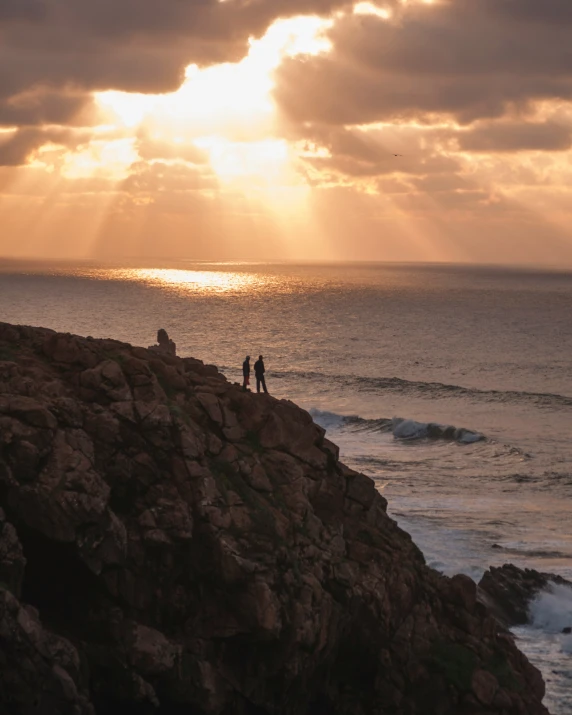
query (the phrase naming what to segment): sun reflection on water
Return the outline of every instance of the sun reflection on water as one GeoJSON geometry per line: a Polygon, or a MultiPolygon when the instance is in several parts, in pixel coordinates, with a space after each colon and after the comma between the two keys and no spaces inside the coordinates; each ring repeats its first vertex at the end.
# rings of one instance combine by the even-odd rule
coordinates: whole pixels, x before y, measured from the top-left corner
{"type": "Polygon", "coordinates": [[[92,278],[117,281],[131,281],[157,288],[161,288],[174,291],[178,293],[218,294],[223,293],[241,293],[253,291],[261,288],[268,280],[268,276],[243,272],[227,271],[193,270],[158,268],[135,268],[131,269],[96,269],[88,271],[87,275],[92,278]]]}

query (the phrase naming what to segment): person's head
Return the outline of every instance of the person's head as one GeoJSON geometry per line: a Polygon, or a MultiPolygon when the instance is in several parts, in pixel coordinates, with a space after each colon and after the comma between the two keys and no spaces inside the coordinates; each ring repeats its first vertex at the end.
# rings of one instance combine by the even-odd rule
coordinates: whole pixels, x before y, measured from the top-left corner
{"type": "Polygon", "coordinates": [[[162,328],[158,330],[157,335],[157,341],[159,344],[163,343],[168,342],[168,335],[166,331],[166,330],[162,328]]]}
{"type": "Polygon", "coordinates": [[[261,355],[259,355],[259,360],[263,360],[263,356],[261,355]]]}
{"type": "Polygon", "coordinates": [[[246,357],[246,361],[249,361],[250,360],[250,356],[248,354],[246,357]]]}

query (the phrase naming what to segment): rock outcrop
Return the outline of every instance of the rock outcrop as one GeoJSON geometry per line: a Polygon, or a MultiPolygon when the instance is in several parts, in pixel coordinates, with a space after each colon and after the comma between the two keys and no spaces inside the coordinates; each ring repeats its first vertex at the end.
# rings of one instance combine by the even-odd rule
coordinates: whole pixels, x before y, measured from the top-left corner
{"type": "Polygon", "coordinates": [[[419,549],[386,513],[386,503],[370,479],[340,464],[337,449],[306,412],[287,401],[247,393],[229,382],[212,366],[119,343],[0,324],[0,712],[21,715],[147,715],[265,715],[454,715],[542,715],[544,686],[540,675],[479,602],[474,581],[462,575],[450,579],[428,568],[419,549]]]}
{"type": "Polygon", "coordinates": [[[530,620],[529,613],[530,603],[543,591],[550,590],[553,585],[564,586],[572,588],[572,582],[568,581],[560,576],[555,574],[539,572],[533,569],[522,569],[512,564],[506,564],[500,567],[492,567],[486,571],[479,583],[479,598],[503,625],[509,627],[527,624],[530,620]]]}

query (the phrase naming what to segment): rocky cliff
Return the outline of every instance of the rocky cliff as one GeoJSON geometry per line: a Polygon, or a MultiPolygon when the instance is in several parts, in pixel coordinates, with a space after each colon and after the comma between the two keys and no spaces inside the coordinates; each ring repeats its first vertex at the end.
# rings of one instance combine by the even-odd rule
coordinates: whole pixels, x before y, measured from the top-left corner
{"type": "Polygon", "coordinates": [[[162,355],[111,340],[87,339],[46,330],[0,324],[0,712],[21,715],[144,715],[259,715],[486,714],[541,715],[544,686],[540,676],[476,599],[476,585],[466,577],[445,578],[426,566],[421,552],[386,513],[386,503],[370,479],[340,464],[337,450],[306,412],[287,401],[246,393],[202,362],[162,355]]]}

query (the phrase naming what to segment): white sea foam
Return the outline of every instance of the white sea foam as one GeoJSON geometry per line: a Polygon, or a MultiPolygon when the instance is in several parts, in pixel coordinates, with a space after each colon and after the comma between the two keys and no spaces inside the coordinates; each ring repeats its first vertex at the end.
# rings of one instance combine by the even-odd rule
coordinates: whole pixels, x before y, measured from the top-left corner
{"type": "Polygon", "coordinates": [[[572,627],[572,588],[563,585],[553,584],[546,590],[541,592],[530,605],[530,612],[531,622],[534,627],[553,633],[561,633],[564,628],[572,627]]]}
{"type": "Polygon", "coordinates": [[[469,444],[484,440],[486,438],[480,433],[478,433],[467,430],[461,430],[460,436],[458,437],[458,441],[467,444],[469,444]]]}
{"type": "Polygon", "coordinates": [[[311,408],[310,413],[315,422],[327,430],[338,429],[342,427],[348,419],[348,417],[336,413],[315,408],[311,408]]]}
{"type": "Polygon", "coordinates": [[[427,433],[428,423],[422,423],[409,419],[397,418],[393,418],[393,436],[399,439],[418,439],[427,437],[427,433]]]}

